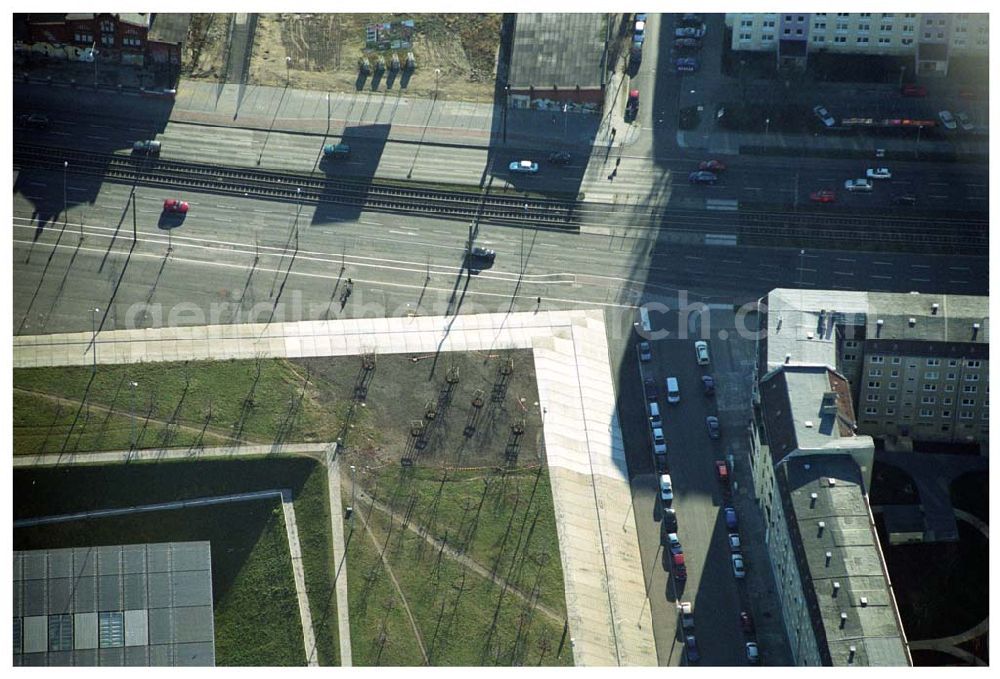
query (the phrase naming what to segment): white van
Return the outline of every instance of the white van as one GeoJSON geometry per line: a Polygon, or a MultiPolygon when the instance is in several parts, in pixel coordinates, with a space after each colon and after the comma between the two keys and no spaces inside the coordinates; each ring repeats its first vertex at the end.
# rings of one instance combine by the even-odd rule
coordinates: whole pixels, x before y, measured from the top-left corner
{"type": "Polygon", "coordinates": [[[655,428],[662,428],[662,418],[659,410],[659,406],[657,402],[648,402],[650,427],[655,428]]]}
{"type": "Polygon", "coordinates": [[[680,393],[677,378],[673,377],[666,377],[667,399],[669,403],[678,403],[680,400],[680,393]]]}
{"type": "Polygon", "coordinates": [[[667,449],[665,438],[662,429],[658,428],[654,428],[652,431],[654,455],[666,455],[667,449]]]}

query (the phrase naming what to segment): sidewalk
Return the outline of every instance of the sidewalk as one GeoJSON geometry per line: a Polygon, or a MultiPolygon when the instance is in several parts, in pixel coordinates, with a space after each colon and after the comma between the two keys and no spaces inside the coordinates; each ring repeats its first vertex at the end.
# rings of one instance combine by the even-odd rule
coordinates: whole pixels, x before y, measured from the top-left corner
{"type": "MultiPolygon", "coordinates": [[[[308,322],[109,331],[97,334],[98,364],[238,358],[354,355],[362,352],[423,354],[441,351],[493,351],[505,348],[531,348],[533,352],[544,436],[564,578],[569,632],[576,665],[656,666],[657,658],[641,562],[626,461],[619,423],[603,313],[599,309],[433,317],[382,318],[308,322]]],[[[54,365],[91,365],[90,332],[14,337],[14,367],[54,365]]]]}

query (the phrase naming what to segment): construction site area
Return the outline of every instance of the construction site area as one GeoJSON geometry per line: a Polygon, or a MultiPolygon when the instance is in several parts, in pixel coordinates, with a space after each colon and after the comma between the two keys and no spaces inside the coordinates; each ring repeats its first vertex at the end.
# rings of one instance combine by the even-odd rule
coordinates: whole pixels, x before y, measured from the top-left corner
{"type": "Polygon", "coordinates": [[[502,14],[282,14],[193,14],[183,56],[182,75],[190,79],[340,92],[362,91],[466,101],[484,101],[493,98],[502,14]]]}

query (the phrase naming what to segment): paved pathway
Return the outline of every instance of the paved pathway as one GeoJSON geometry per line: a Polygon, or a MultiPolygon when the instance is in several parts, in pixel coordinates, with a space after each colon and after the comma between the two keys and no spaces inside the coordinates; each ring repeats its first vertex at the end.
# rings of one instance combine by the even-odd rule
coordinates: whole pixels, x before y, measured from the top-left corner
{"type": "MultiPolygon", "coordinates": [[[[98,364],[239,358],[355,355],[367,350],[379,353],[425,353],[530,348],[533,352],[540,405],[544,418],[544,443],[549,467],[564,578],[568,621],[576,665],[655,666],[657,659],[640,558],[625,455],[617,414],[604,317],[600,309],[434,317],[376,318],[284,323],[118,330],[97,333],[98,364]]],[[[91,332],[14,337],[13,367],[56,365],[90,365],[91,332]]]]}
{"type": "MultiPolygon", "coordinates": [[[[318,666],[315,639],[301,559],[301,550],[291,491],[286,489],[276,490],[267,490],[170,502],[149,504],[130,507],[98,510],[20,520],[14,522],[14,528],[104,518],[129,514],[202,507],[211,505],[260,500],[278,497],[281,501],[290,554],[302,629],[305,654],[308,666],[318,666]]],[[[120,462],[127,461],[127,450],[125,459],[118,458],[120,462]]]]}
{"type": "Polygon", "coordinates": [[[330,516],[331,522],[331,538],[334,560],[336,597],[338,617],[338,635],[340,643],[340,663],[343,668],[353,666],[349,613],[346,560],[346,550],[344,536],[343,507],[341,496],[341,485],[339,463],[336,444],[329,444],[325,451],[324,458],[327,469],[330,516]]]}

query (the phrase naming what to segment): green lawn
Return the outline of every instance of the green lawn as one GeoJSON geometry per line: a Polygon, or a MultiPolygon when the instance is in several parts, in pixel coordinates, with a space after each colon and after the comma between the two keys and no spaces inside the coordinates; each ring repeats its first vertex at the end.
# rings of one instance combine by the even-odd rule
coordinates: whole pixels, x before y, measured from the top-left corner
{"type": "MultiPolygon", "coordinates": [[[[152,541],[142,535],[156,535],[155,541],[212,539],[213,576],[220,664],[304,664],[301,632],[280,505],[269,501],[200,510],[162,512],[76,524],[68,534],[50,527],[15,530],[15,544],[38,531],[51,536],[45,546],[73,546],[77,544],[117,544],[152,541]],[[290,596],[292,617],[273,614],[287,609],[287,603],[273,606],[270,599],[280,590],[290,596]],[[270,526],[254,520],[250,508],[267,505],[264,514],[278,532],[269,537],[270,526]],[[190,514],[202,517],[185,522],[171,517],[190,514]],[[256,642],[256,634],[266,635],[274,642],[256,642]],[[242,621],[247,621],[255,631],[245,633],[242,621]],[[289,639],[287,628],[294,628],[296,641],[289,639]],[[92,542],[92,528],[103,542],[92,542]]],[[[307,458],[273,458],[262,460],[142,463],[124,465],[21,469],[14,471],[14,519],[268,489],[292,489],[320,664],[339,665],[332,553],[325,467],[307,458]]],[[[35,548],[41,544],[16,548],[35,548]]]]}

